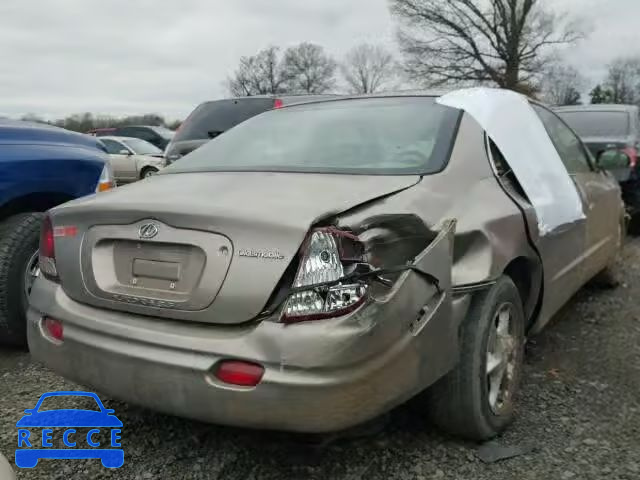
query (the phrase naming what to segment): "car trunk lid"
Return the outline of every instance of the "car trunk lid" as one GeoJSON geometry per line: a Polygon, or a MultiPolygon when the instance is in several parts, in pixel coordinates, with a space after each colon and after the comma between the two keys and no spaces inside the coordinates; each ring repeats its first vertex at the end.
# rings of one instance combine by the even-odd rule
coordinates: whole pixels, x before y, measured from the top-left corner
{"type": "Polygon", "coordinates": [[[159,317],[213,323],[240,323],[250,320],[261,312],[286,269],[294,258],[310,227],[318,221],[372,200],[410,187],[420,181],[418,176],[319,175],[284,173],[190,173],[158,176],[150,180],[82,201],[75,201],[53,210],[53,226],[74,225],[78,233],[72,238],[56,238],[58,268],[64,291],[75,300],[100,307],[159,317]]]}

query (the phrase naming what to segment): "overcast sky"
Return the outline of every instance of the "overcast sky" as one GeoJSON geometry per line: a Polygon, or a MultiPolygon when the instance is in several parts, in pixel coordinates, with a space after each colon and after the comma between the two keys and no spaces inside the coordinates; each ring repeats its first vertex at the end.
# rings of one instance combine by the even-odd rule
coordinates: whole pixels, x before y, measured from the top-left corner
{"type": "MultiPolygon", "coordinates": [[[[363,40],[393,44],[395,25],[388,11],[387,0],[83,0],[0,0],[0,115],[18,116],[30,112],[53,118],[84,111],[118,115],[152,112],[161,113],[171,119],[184,118],[198,102],[225,96],[224,79],[235,68],[240,55],[250,55],[270,44],[286,47],[305,40],[320,44],[337,57],[351,46],[363,40]]],[[[603,75],[603,65],[617,54],[640,54],[640,0],[546,0],[550,4],[582,16],[590,36],[569,51],[570,60],[595,82],[603,75]]]]}

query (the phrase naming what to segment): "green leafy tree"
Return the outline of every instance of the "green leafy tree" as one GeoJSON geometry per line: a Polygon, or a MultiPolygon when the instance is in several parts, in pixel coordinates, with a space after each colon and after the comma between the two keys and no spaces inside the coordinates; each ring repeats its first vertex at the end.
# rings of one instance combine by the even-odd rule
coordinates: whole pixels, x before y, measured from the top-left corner
{"type": "Polygon", "coordinates": [[[599,84],[591,90],[590,95],[591,100],[590,103],[593,104],[604,104],[613,103],[613,94],[610,89],[601,87],[603,86],[599,84]]]}

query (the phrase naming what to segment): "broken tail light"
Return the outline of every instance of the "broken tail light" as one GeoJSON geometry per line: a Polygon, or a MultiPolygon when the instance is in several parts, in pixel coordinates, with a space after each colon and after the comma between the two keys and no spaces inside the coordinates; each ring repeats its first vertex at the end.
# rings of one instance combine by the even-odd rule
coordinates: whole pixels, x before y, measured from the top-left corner
{"type": "Polygon", "coordinates": [[[355,235],[332,228],[314,229],[303,244],[301,259],[293,286],[297,290],[288,297],[281,319],[283,323],[291,323],[335,317],[344,315],[356,309],[364,302],[367,292],[367,284],[363,282],[353,282],[341,283],[340,279],[352,272],[357,265],[363,263],[364,246],[355,235]]]}

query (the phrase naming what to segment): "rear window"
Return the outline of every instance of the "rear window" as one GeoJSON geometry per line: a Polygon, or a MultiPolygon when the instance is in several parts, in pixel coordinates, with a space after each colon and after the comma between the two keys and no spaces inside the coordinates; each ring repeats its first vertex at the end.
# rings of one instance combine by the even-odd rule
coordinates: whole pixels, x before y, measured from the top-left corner
{"type": "Polygon", "coordinates": [[[183,123],[174,137],[174,141],[201,140],[209,140],[252,117],[274,107],[274,100],[270,98],[248,98],[246,99],[224,100],[204,103],[197,107],[183,123]]]}
{"type": "Polygon", "coordinates": [[[630,135],[630,114],[627,112],[605,111],[574,111],[572,112],[557,112],[560,117],[581,137],[623,137],[630,135]]]}
{"type": "Polygon", "coordinates": [[[166,139],[172,139],[175,133],[175,132],[167,128],[163,127],[149,127],[155,132],[162,137],[166,139]]]}
{"type": "Polygon", "coordinates": [[[152,144],[144,140],[136,138],[130,138],[121,141],[126,145],[133,150],[136,154],[141,155],[155,155],[162,154],[162,151],[152,144]]]}
{"type": "Polygon", "coordinates": [[[460,111],[436,104],[432,97],[391,97],[333,101],[297,106],[266,112],[247,121],[188,155],[165,171],[171,173],[202,171],[275,171],[368,174],[426,174],[438,172],[445,167],[455,133],[460,111]]]}

